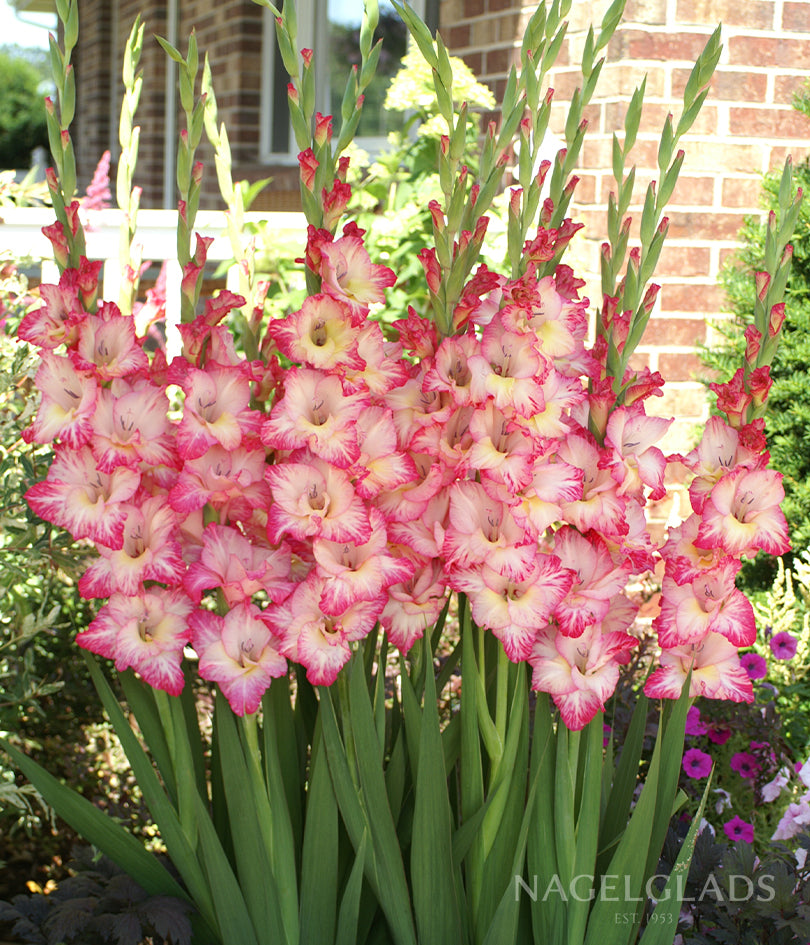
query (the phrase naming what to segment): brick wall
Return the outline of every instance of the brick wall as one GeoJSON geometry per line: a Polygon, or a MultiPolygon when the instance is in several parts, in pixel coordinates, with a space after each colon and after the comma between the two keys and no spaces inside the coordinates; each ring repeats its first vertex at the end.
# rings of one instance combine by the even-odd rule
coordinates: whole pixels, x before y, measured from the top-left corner
{"type": "MultiPolygon", "coordinates": [[[[166,78],[167,58],[154,36],[167,36],[167,0],[118,0],[113,5],[99,0],[84,0],[80,7],[80,40],[74,58],[77,64],[77,121],[74,131],[80,190],[88,184],[102,151],[112,146],[113,156],[117,153],[118,117],[123,90],[120,74],[126,40],[136,15],[140,12],[145,24],[142,58],[143,87],[135,124],[142,126],[136,183],[143,188],[142,205],[147,208],[164,206],[164,150],[166,135],[166,78]]],[[[273,189],[259,200],[254,208],[297,209],[299,204],[297,168],[269,168],[258,163],[259,143],[262,23],[262,8],[249,0],[223,0],[215,5],[209,0],[183,0],[179,4],[178,47],[186,55],[189,33],[195,28],[201,55],[209,53],[220,121],[226,122],[232,151],[234,179],[257,179],[273,175],[273,189]]],[[[221,206],[212,153],[204,136],[198,156],[206,167],[201,207],[217,208],[221,206]]],[[[175,96],[178,131],[186,125],[180,109],[179,96],[175,96]]]]}
{"type": "MultiPolygon", "coordinates": [[[[804,160],[810,147],[810,122],[792,109],[790,101],[810,69],[810,0],[629,0],[624,24],[611,43],[597,95],[588,111],[590,130],[581,158],[574,213],[586,223],[585,235],[572,247],[578,268],[589,277],[589,296],[598,300],[598,257],[607,195],[612,188],[611,133],[622,128],[625,105],[644,73],[648,76],[642,130],[630,159],[638,164],[638,200],[655,173],[658,132],[668,110],[680,114],[678,105],[691,65],[718,21],[722,20],[724,50],[704,111],[682,145],[687,153],[680,180],[669,209],[671,227],[657,276],[663,286],[645,345],[639,349],[640,358],[669,379],[664,400],[656,402],[656,412],[682,417],[668,439],[672,448],[682,447],[707,412],[702,390],[693,378],[698,366],[694,345],[708,340],[706,319],[720,314],[724,302],[716,281],[721,265],[736,245],[736,236],[746,214],[758,211],[761,173],[781,166],[787,154],[804,160]]],[[[442,0],[439,25],[452,54],[461,55],[493,89],[497,97],[502,96],[507,72],[522,38],[524,25],[533,9],[508,0],[442,0]]],[[[566,111],[564,103],[577,83],[577,69],[589,18],[599,21],[608,2],[574,3],[559,66],[550,79],[559,103],[553,114],[553,130],[560,135],[566,111]]]]}

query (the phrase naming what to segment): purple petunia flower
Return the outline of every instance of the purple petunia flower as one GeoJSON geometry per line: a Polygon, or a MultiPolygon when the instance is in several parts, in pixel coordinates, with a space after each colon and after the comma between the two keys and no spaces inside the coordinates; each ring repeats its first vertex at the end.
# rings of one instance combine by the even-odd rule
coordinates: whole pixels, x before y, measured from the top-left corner
{"type": "Polygon", "coordinates": [[[704,778],[710,773],[712,766],[712,760],[710,756],[701,750],[692,748],[688,750],[684,753],[682,765],[684,771],[688,777],[696,779],[704,778]]]}
{"type": "Polygon", "coordinates": [[[691,736],[700,736],[704,735],[708,732],[708,728],[705,723],[700,720],[700,711],[695,705],[688,709],[685,733],[691,736]]]}
{"type": "Polygon", "coordinates": [[[749,652],[740,657],[741,666],[752,680],[756,680],[765,678],[767,674],[767,663],[764,657],[754,652],[749,652]]]}
{"type": "Polygon", "coordinates": [[[786,661],[791,659],[795,656],[798,641],[793,635],[784,631],[774,635],[771,639],[769,643],[772,653],[776,659],[786,661]]]}
{"type": "Polygon", "coordinates": [[[739,816],[736,816],[729,821],[725,823],[723,829],[727,836],[733,841],[742,841],[748,843],[752,843],[754,838],[754,830],[753,825],[742,820],[739,816]]]}
{"type": "Polygon", "coordinates": [[[762,768],[755,756],[747,752],[737,752],[731,758],[730,765],[733,770],[740,774],[741,777],[748,779],[754,779],[762,768]]]}

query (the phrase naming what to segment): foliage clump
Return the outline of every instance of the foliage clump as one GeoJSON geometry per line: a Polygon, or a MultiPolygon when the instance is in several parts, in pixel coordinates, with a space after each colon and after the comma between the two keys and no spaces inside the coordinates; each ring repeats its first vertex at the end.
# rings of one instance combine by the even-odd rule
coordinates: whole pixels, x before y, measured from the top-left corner
{"type": "Polygon", "coordinates": [[[26,60],[0,51],[0,87],[3,91],[0,97],[0,169],[29,168],[31,161],[31,154],[35,147],[47,147],[48,141],[45,115],[40,92],[41,77],[36,67],[26,60]]]}
{"type": "Polygon", "coordinates": [[[70,864],[72,875],[48,894],[18,895],[10,902],[0,901],[0,923],[9,923],[17,940],[34,945],[59,945],[71,943],[82,945],[101,945],[108,942],[118,945],[188,945],[191,941],[190,905],[168,896],[150,896],[107,857],[96,856],[92,848],[84,847],[74,851],[74,861],[70,864]]]}

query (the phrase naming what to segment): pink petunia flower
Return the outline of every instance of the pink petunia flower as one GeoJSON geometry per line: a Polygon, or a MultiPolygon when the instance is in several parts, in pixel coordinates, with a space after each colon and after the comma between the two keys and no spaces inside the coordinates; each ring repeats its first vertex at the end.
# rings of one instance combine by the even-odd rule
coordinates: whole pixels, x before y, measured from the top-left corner
{"type": "Polygon", "coordinates": [[[708,776],[712,768],[712,760],[710,756],[697,748],[693,748],[686,751],[683,756],[682,765],[684,771],[689,778],[696,779],[700,779],[708,776]]]}
{"type": "Polygon", "coordinates": [[[743,779],[755,780],[761,769],[761,765],[755,756],[747,752],[737,752],[732,757],[730,763],[730,767],[740,775],[743,779]]]}
{"type": "Polygon", "coordinates": [[[784,661],[790,660],[795,656],[797,648],[798,642],[794,636],[787,632],[783,631],[774,635],[769,642],[770,647],[773,654],[776,659],[784,661]]]}
{"type": "Polygon", "coordinates": [[[736,816],[724,824],[723,829],[727,836],[733,841],[741,841],[747,843],[752,843],[754,839],[754,830],[753,825],[744,821],[738,816],[736,816]]]}
{"type": "Polygon", "coordinates": [[[691,736],[701,736],[707,734],[708,730],[708,726],[700,719],[700,711],[696,706],[692,706],[688,709],[685,733],[691,736]]]}
{"type": "Polygon", "coordinates": [[[741,655],[740,660],[742,666],[746,671],[751,679],[754,680],[765,678],[767,674],[767,663],[764,657],[754,652],[750,652],[741,655]]]}

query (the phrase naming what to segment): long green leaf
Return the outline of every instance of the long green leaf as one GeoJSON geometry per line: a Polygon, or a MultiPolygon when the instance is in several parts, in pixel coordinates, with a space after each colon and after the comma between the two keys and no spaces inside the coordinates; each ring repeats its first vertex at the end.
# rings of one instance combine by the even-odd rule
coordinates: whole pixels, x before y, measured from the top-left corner
{"type": "Polygon", "coordinates": [[[659,783],[662,740],[660,735],[656,742],[645,783],[628,825],[604,874],[613,878],[610,882],[610,895],[600,895],[590,913],[584,945],[625,945],[628,935],[628,928],[617,921],[617,915],[634,912],[644,883],[647,853],[649,849],[659,783]]]}
{"type": "MultiPolygon", "coordinates": [[[[478,671],[473,642],[473,635],[469,605],[464,594],[459,594],[459,617],[462,641],[461,733],[460,777],[461,799],[461,819],[462,825],[483,809],[485,798],[481,745],[477,721],[479,692],[478,687],[472,682],[478,671]]],[[[480,830],[471,840],[469,853],[466,857],[467,879],[467,892],[473,919],[477,916],[483,878],[484,848],[480,830]]]]}
{"type": "Polygon", "coordinates": [[[256,801],[256,815],[270,855],[271,868],[276,882],[284,927],[288,941],[293,945],[299,941],[299,909],[297,875],[297,858],[292,825],[287,804],[286,790],[282,776],[277,742],[273,730],[272,707],[270,695],[266,692],[262,704],[265,721],[264,732],[264,777],[260,765],[258,739],[256,735],[255,720],[243,719],[245,737],[253,736],[254,742],[245,741],[246,760],[253,783],[253,791],[256,801]]]}
{"type": "MultiPolygon", "coordinates": [[[[335,945],[357,945],[361,895],[366,853],[368,838],[368,833],[364,831],[344,893],[341,903],[335,945]]],[[[331,937],[317,940],[318,945],[326,945],[331,941],[331,937]]]]}
{"type": "Polygon", "coordinates": [[[4,739],[0,739],[0,748],[8,754],[12,761],[36,788],[48,804],[77,832],[114,861],[150,895],[170,895],[189,901],[188,895],[156,858],[143,847],[141,843],[120,825],[71,788],[65,786],[39,765],[4,739]]]}
{"type": "Polygon", "coordinates": [[[708,779],[698,808],[669,877],[660,895],[654,911],[641,938],[639,945],[673,945],[681,910],[684,891],[699,830],[712,778],[711,773],[708,779]]]}
{"type": "Polygon", "coordinates": [[[177,803],[176,785],[174,765],[151,688],[139,680],[133,671],[129,670],[118,674],[119,681],[128,706],[134,715],[150,753],[155,761],[173,805],[177,803]]]}
{"type": "MultiPolygon", "coordinates": [[[[338,812],[324,745],[320,735],[313,748],[313,757],[307,799],[302,858],[300,905],[300,945],[321,945],[334,941],[337,906],[339,869],[338,844],[338,812]]],[[[365,858],[365,854],[356,860],[362,866],[365,858]]],[[[360,844],[365,844],[366,832],[360,844]]]]}
{"type": "Polygon", "coordinates": [[[109,684],[95,659],[87,653],[86,662],[98,694],[129,761],[147,806],[159,829],[171,857],[199,910],[213,928],[217,927],[211,891],[194,849],[180,821],[176,808],[171,804],[160,783],[152,764],[130,726],[109,684]]]}
{"type": "Polygon", "coordinates": [[[558,875],[554,818],[554,774],[556,766],[556,745],[547,694],[539,693],[535,707],[530,776],[533,784],[535,778],[539,778],[535,804],[533,809],[527,848],[527,858],[530,890],[540,890],[536,895],[531,895],[530,902],[535,945],[557,945],[551,938],[554,930],[563,927],[565,920],[562,903],[555,894],[543,900],[543,893],[558,875]]]}
{"type": "Polygon", "coordinates": [[[452,853],[452,824],[440,729],[432,658],[425,644],[425,668],[424,701],[419,748],[419,767],[416,781],[414,818],[410,860],[414,907],[420,945],[450,945],[458,941],[462,923],[456,891],[452,853]]]}
{"type": "MultiPolygon", "coordinates": [[[[224,785],[238,879],[239,898],[244,908],[243,925],[250,924],[260,945],[277,945],[285,929],[282,919],[277,887],[272,867],[271,854],[267,847],[264,831],[257,829],[258,809],[260,802],[256,795],[255,785],[250,774],[233,714],[221,694],[217,693],[214,722],[217,729],[223,769],[226,774],[224,785]]],[[[233,873],[223,851],[216,859],[230,876],[222,880],[218,870],[212,873],[213,863],[209,868],[209,875],[215,885],[225,882],[234,885],[233,873]]],[[[226,918],[220,914],[220,925],[226,918]]],[[[285,935],[283,940],[293,945],[285,935]]]]}
{"type": "Polygon", "coordinates": [[[533,810],[541,778],[542,758],[533,777],[529,790],[513,858],[508,882],[492,921],[483,940],[483,945],[503,945],[516,942],[521,909],[520,898],[517,894],[517,878],[523,875],[523,867],[529,833],[533,817],[533,810]]]}
{"type": "MultiPolygon", "coordinates": [[[[221,931],[223,945],[259,945],[248,911],[243,894],[220,843],[202,799],[196,794],[196,800],[200,845],[203,861],[210,881],[216,913],[221,931]]],[[[275,929],[281,928],[279,919],[275,929]]]]}
{"type": "Polygon", "coordinates": [[[630,725],[624,740],[611,791],[609,795],[600,833],[598,872],[604,872],[612,850],[627,825],[629,812],[637,782],[649,707],[649,700],[640,690],[636,696],[636,703],[630,725]]]}
{"type": "MultiPolygon", "coordinates": [[[[602,767],[603,761],[603,716],[600,711],[589,724],[584,735],[585,752],[581,803],[577,819],[574,864],[574,876],[594,876],[598,837],[602,767]]],[[[590,903],[580,896],[572,897],[568,905],[568,942],[574,945],[581,942],[584,934],[590,903]]]]}
{"type": "Polygon", "coordinates": [[[398,838],[388,802],[383,773],[379,760],[379,744],[368,690],[359,660],[356,656],[349,667],[350,708],[359,776],[368,815],[368,821],[383,895],[380,905],[388,920],[393,938],[397,945],[415,945],[416,939],[410,907],[410,898],[398,838]]]}

